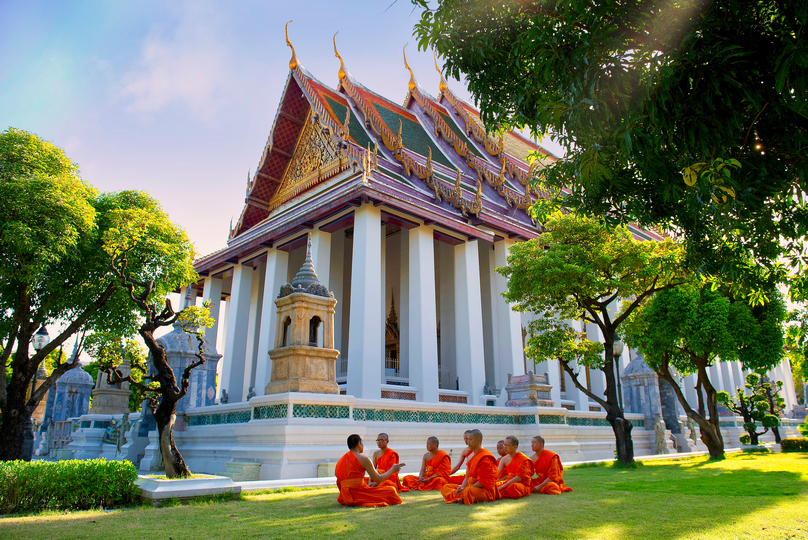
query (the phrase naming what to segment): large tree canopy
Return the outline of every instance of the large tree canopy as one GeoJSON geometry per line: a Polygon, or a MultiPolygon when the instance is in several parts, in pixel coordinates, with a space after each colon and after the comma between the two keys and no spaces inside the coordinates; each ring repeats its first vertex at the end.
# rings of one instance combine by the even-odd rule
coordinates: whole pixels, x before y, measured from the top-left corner
{"type": "Polygon", "coordinates": [[[437,0],[412,0],[425,9],[415,31],[421,48],[433,47],[443,58],[448,75],[465,78],[489,128],[526,127],[539,134],[554,133],[567,150],[566,159],[557,162],[538,180],[558,189],[563,185],[572,191],[563,203],[609,219],[667,226],[685,238],[691,260],[705,271],[723,274],[733,281],[738,277],[757,279],[785,274],[777,262],[783,251],[797,271],[805,271],[804,239],[808,230],[808,210],[805,202],[808,137],[808,56],[808,2],[773,0],[685,0],[677,2],[545,0],[437,0]]]}
{"type": "Polygon", "coordinates": [[[596,221],[571,214],[553,216],[546,224],[547,232],[535,239],[512,246],[506,266],[496,270],[508,278],[508,290],[503,296],[515,304],[515,310],[534,312],[536,319],[531,325],[527,351],[536,359],[559,359],[563,368],[571,377],[574,385],[603,407],[616,435],[618,459],[625,463],[633,461],[633,446],[630,435],[631,425],[625,418],[618,399],[614,365],[613,346],[618,328],[634,310],[654,293],[682,283],[681,247],[670,239],[659,242],[635,240],[629,230],[623,227],[612,229],[596,221]],[[576,371],[584,365],[602,369],[606,380],[605,396],[595,394],[581,384],[576,371]],[[581,320],[597,325],[603,337],[603,347],[588,341],[585,334],[577,331],[568,322],[581,320]],[[618,313],[617,304],[620,299],[630,299],[622,313],[618,313]]]}
{"type": "Polygon", "coordinates": [[[77,362],[63,363],[55,367],[43,384],[26,400],[25,393],[41,362],[76,332],[106,331],[121,336],[133,335],[137,331],[141,314],[122,283],[121,273],[151,283],[155,294],[164,295],[170,290],[193,281],[196,276],[192,266],[193,248],[184,231],[172,223],[157,201],[143,193],[132,191],[100,195],[79,177],[78,169],[59,148],[29,133],[12,128],[0,134],[0,238],[0,365],[11,368],[11,378],[0,378],[0,408],[3,414],[0,430],[0,459],[19,458],[22,451],[23,426],[47,390],[68,370],[77,366],[77,362]],[[67,325],[38,353],[29,356],[30,339],[40,326],[57,321],[67,325]],[[125,250],[127,257],[123,265],[119,254],[125,250]]]}

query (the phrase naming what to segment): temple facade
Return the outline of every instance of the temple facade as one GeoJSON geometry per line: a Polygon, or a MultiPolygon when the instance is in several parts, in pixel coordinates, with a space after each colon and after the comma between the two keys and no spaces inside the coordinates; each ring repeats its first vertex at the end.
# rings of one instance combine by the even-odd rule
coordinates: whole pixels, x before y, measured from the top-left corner
{"type": "MultiPolygon", "coordinates": [[[[442,78],[437,98],[419,88],[412,73],[402,106],[367,89],[349,75],[341,59],[335,90],[318,81],[299,64],[292,49],[289,74],[271,132],[255,173],[247,181],[243,213],[231,229],[227,247],[196,262],[201,281],[191,286],[197,297],[211,301],[211,313],[217,324],[206,333],[223,354],[217,388],[206,388],[208,396],[226,393],[231,404],[264,394],[273,368],[268,352],[275,346],[277,323],[275,301],[283,284],[291,282],[304,260],[309,236],[315,273],[337,301],[333,328],[340,393],[358,398],[475,405],[505,405],[509,376],[532,372],[547,377],[551,406],[580,411],[600,411],[599,407],[574,385],[555,360],[536,365],[522,353],[529,315],[514,312],[502,297],[507,282],[494,268],[505,265],[510,246],[542,232],[526,211],[542,193],[534,193],[528,181],[534,170],[558,159],[518,133],[487,134],[475,109],[455,97],[442,78]]],[[[738,363],[712,367],[711,379],[719,390],[729,390],[742,383],[743,370],[738,363]]],[[[788,362],[773,370],[772,377],[784,381],[788,408],[796,404],[788,362]]],[[[600,394],[606,387],[602,372],[581,370],[586,386],[600,394]]],[[[660,240],[655,232],[631,229],[638,240],[660,240]]],[[[621,375],[633,356],[627,347],[619,359],[621,375]]],[[[598,329],[592,325],[580,328],[596,340],[598,329]]]]}

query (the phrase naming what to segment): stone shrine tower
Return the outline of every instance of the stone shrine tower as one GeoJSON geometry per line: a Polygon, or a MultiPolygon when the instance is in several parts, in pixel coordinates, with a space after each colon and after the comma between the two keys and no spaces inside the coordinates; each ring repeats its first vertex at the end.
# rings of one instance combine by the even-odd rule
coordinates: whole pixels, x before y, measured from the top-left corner
{"type": "Polygon", "coordinates": [[[302,392],[340,394],[336,378],[336,360],[340,352],[334,348],[334,318],[336,299],[320,282],[314,269],[311,252],[312,241],[309,236],[305,261],[291,284],[283,285],[275,302],[277,309],[277,324],[275,334],[275,348],[268,353],[272,361],[271,379],[265,390],[266,394],[293,392],[302,392]],[[322,335],[323,343],[319,343],[320,325],[324,325],[322,335]]]}
{"type": "MultiPolygon", "coordinates": [[[[99,371],[95,387],[92,391],[92,404],[90,408],[90,414],[120,414],[129,412],[129,400],[130,392],[129,383],[124,381],[116,384],[109,384],[107,374],[99,371]]],[[[121,354],[122,362],[120,369],[124,376],[128,375],[130,371],[130,367],[125,354],[123,343],[121,346],[121,354]]]]}

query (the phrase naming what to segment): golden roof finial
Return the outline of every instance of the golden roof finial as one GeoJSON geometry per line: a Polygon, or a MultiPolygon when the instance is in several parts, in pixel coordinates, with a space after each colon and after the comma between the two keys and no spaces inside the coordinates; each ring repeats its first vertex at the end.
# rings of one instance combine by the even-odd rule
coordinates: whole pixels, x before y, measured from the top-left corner
{"type": "Polygon", "coordinates": [[[343,60],[337,50],[336,43],[335,39],[338,32],[334,34],[333,40],[335,56],[340,59],[340,69],[338,75],[340,80],[344,79],[347,75],[345,69],[343,60]]]}
{"type": "Polygon", "coordinates": [[[286,23],[286,42],[288,46],[292,49],[292,56],[289,62],[289,66],[292,71],[297,67],[298,63],[295,51],[288,37],[288,25],[293,21],[291,20],[286,23]]]}
{"type": "Polygon", "coordinates": [[[399,118],[398,130],[396,143],[395,146],[396,149],[401,149],[403,146],[402,125],[402,120],[399,118]]]}
{"type": "Polygon", "coordinates": [[[462,197],[461,180],[461,173],[460,169],[457,169],[457,176],[455,184],[455,192],[458,196],[459,198],[462,197]]]}
{"type": "Polygon", "coordinates": [[[433,50],[433,56],[436,70],[437,70],[440,76],[440,80],[439,91],[442,92],[446,90],[447,86],[444,79],[441,71],[439,67],[438,66],[436,54],[433,50]]]}
{"type": "Polygon", "coordinates": [[[403,49],[404,61],[405,67],[409,70],[410,74],[410,80],[408,84],[408,89],[411,93],[416,87],[413,71],[408,64],[406,57],[406,44],[403,49]]]}

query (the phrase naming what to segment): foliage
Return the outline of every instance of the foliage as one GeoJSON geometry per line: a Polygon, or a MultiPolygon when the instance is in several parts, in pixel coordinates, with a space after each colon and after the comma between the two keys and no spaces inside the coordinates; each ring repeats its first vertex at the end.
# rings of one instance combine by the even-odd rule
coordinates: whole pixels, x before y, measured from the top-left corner
{"type": "MultiPolygon", "coordinates": [[[[120,336],[103,332],[99,332],[88,337],[86,346],[89,354],[97,360],[84,368],[92,374],[95,382],[97,379],[97,373],[101,372],[100,376],[109,378],[106,372],[108,368],[123,365],[127,366],[131,377],[137,383],[142,382],[147,370],[145,349],[134,339],[121,340],[120,336]]],[[[130,393],[128,405],[131,412],[136,412],[140,410],[143,401],[149,392],[139,385],[130,385],[130,393]]]]}
{"type": "Polygon", "coordinates": [[[781,440],[781,452],[808,452],[808,439],[804,438],[786,438],[781,440]]]}
{"type": "Polygon", "coordinates": [[[68,460],[55,462],[39,461],[12,461],[0,462],[0,514],[36,511],[52,509],[69,510],[96,508],[112,508],[131,504],[138,498],[139,490],[135,484],[137,471],[133,464],[127,461],[109,461],[101,459],[88,460],[68,460]]]}
{"type": "Polygon", "coordinates": [[[140,312],[129,300],[129,295],[112,265],[119,263],[112,254],[121,250],[121,242],[128,242],[125,273],[151,282],[154,292],[162,295],[197,279],[192,267],[193,249],[184,231],[172,223],[157,202],[146,194],[135,191],[99,194],[79,177],[77,166],[57,147],[29,133],[11,128],[0,135],[0,251],[0,364],[13,368],[10,379],[0,378],[0,408],[4,413],[0,436],[0,460],[21,458],[23,425],[43,396],[67,370],[78,366],[78,359],[50,365],[51,373],[27,401],[25,391],[42,361],[77,332],[81,344],[86,333],[107,332],[130,337],[137,329],[140,312]],[[65,323],[64,329],[36,354],[29,355],[30,340],[39,327],[57,320],[65,323]]]}
{"type": "Polygon", "coordinates": [[[803,437],[808,437],[808,417],[806,417],[806,418],[802,425],[798,426],[799,431],[803,437]]]}
{"type": "MultiPolygon", "coordinates": [[[[808,17],[808,4],[801,2],[722,0],[687,0],[671,3],[618,1],[580,2],[576,0],[496,2],[485,0],[412,0],[424,10],[415,31],[421,49],[432,48],[443,58],[447,75],[465,79],[481,111],[482,120],[491,129],[527,127],[536,134],[552,133],[565,148],[566,156],[551,166],[535,181],[558,192],[567,187],[569,196],[552,200],[540,208],[540,213],[570,204],[595,216],[646,226],[661,224],[676,231],[686,242],[690,257],[706,271],[722,274],[726,282],[736,284],[741,277],[752,283],[785,272],[778,260],[783,253],[797,270],[806,270],[805,237],[808,230],[808,208],[805,200],[808,135],[808,55],[804,30],[808,17]]],[[[758,289],[755,301],[764,300],[758,289]]]]}
{"type": "Polygon", "coordinates": [[[594,220],[572,214],[556,214],[545,223],[546,232],[535,239],[511,246],[506,267],[496,269],[508,279],[508,291],[502,295],[519,311],[533,312],[535,319],[530,325],[530,337],[527,343],[528,354],[536,361],[558,358],[562,367],[572,378],[575,385],[605,409],[618,441],[617,450],[623,463],[630,462],[630,424],[625,420],[617,396],[614,369],[613,346],[617,329],[635,308],[656,291],[675,286],[683,281],[680,263],[681,249],[671,240],[641,242],[634,240],[630,231],[623,227],[613,229],[594,220]],[[597,395],[580,385],[577,372],[583,365],[603,370],[606,380],[606,396],[597,395]],[[586,333],[575,330],[570,321],[582,321],[597,325],[603,335],[603,345],[588,341],[586,333]],[[616,301],[623,298],[632,298],[621,314],[615,313],[616,301]]]}
{"type": "Polygon", "coordinates": [[[804,394],[804,386],[808,380],[808,310],[802,309],[790,311],[788,315],[785,337],[785,350],[791,364],[792,374],[795,381],[795,391],[798,397],[802,398],[804,394]]]}
{"type": "Polygon", "coordinates": [[[758,373],[751,373],[746,376],[745,388],[737,388],[736,394],[733,398],[726,392],[718,392],[718,398],[719,402],[733,412],[743,417],[744,421],[743,426],[749,437],[747,444],[758,445],[758,437],[779,426],[780,421],[775,411],[771,411],[768,394],[772,392],[776,404],[782,409],[784,401],[777,393],[783,385],[782,381],[769,382],[758,373]],[[757,432],[757,421],[762,425],[763,431],[757,432]],[[752,394],[746,394],[744,389],[750,390],[752,394]]]}

